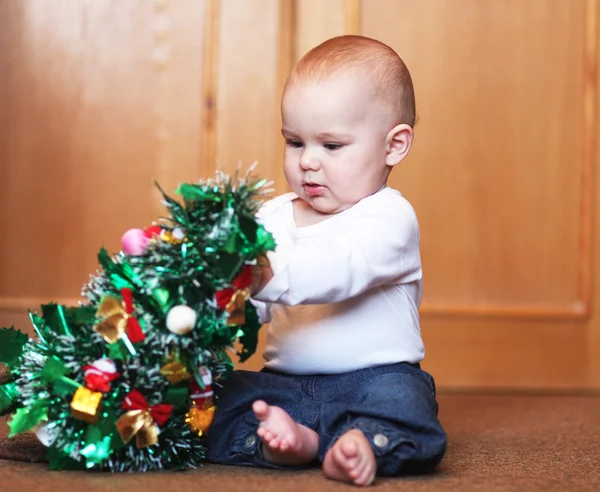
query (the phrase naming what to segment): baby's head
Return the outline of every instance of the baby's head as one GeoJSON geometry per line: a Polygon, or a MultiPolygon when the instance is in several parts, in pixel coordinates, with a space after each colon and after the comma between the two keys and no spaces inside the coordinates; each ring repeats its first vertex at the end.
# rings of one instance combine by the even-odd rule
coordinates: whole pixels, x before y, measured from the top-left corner
{"type": "Polygon", "coordinates": [[[412,144],[415,115],[414,93],[410,74],[399,56],[388,46],[375,40],[359,36],[342,36],[328,40],[307,53],[298,63],[288,78],[282,100],[282,132],[286,141],[284,164],[285,175],[293,191],[319,212],[327,214],[337,213],[348,208],[384,187],[392,167],[401,162],[408,153],[412,144]]]}

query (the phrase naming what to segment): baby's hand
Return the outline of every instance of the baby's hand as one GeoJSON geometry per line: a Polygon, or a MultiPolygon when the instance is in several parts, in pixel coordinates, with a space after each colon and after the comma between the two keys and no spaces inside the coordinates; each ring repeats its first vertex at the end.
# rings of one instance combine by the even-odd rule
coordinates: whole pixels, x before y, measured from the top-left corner
{"type": "Polygon", "coordinates": [[[270,265],[269,261],[266,256],[258,258],[257,265],[253,267],[252,272],[252,279],[251,294],[253,295],[259,293],[267,284],[271,280],[273,276],[273,272],[270,265]]]}

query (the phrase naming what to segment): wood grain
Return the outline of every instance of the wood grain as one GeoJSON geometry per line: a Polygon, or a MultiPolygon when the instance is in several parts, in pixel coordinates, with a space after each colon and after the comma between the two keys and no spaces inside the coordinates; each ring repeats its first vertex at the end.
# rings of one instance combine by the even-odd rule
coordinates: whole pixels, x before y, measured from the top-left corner
{"type": "Polygon", "coordinates": [[[89,274],[97,268],[96,254],[103,243],[109,251],[119,250],[122,232],[132,227],[143,227],[164,211],[152,180],[157,179],[170,192],[179,181],[196,178],[205,171],[200,164],[202,102],[201,91],[204,1],[101,1],[43,2],[10,0],[0,3],[0,53],[2,110],[0,114],[0,191],[1,203],[0,228],[6,232],[0,244],[0,307],[10,307],[11,299],[23,299],[18,305],[29,304],[28,299],[76,299],[89,274]]]}
{"type": "Polygon", "coordinates": [[[478,314],[497,316],[586,317],[588,312],[591,256],[587,240],[594,226],[591,221],[592,189],[584,184],[595,163],[589,149],[595,126],[594,118],[586,118],[586,101],[597,89],[583,81],[595,62],[586,52],[584,30],[589,24],[585,1],[482,2],[467,0],[457,10],[452,1],[420,2],[385,1],[364,3],[364,34],[380,36],[402,54],[411,69],[417,90],[419,122],[412,156],[392,179],[392,184],[402,189],[416,207],[421,222],[423,262],[427,273],[427,287],[423,305],[423,313],[478,314]],[[386,17],[398,18],[399,26],[384,22],[386,17]]]}

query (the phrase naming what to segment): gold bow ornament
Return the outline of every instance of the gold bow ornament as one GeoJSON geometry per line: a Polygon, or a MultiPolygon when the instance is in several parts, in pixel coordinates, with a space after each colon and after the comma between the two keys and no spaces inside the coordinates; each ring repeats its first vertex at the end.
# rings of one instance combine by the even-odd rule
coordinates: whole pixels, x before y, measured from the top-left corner
{"type": "Polygon", "coordinates": [[[132,343],[139,343],[145,339],[145,335],[138,320],[133,315],[134,310],[133,301],[133,294],[131,289],[123,288],[120,292],[122,296],[122,301],[116,297],[108,295],[103,297],[96,313],[97,317],[103,320],[97,324],[92,328],[97,332],[110,344],[114,343],[126,334],[129,339],[132,343]]]}
{"type": "Polygon", "coordinates": [[[145,398],[139,391],[134,389],[127,394],[122,405],[122,409],[127,410],[118,420],[116,424],[117,429],[124,443],[127,444],[135,435],[136,439],[136,447],[141,448],[153,445],[158,442],[158,436],[160,432],[159,425],[163,425],[168,419],[173,409],[173,405],[165,403],[149,406],[145,398]]]}

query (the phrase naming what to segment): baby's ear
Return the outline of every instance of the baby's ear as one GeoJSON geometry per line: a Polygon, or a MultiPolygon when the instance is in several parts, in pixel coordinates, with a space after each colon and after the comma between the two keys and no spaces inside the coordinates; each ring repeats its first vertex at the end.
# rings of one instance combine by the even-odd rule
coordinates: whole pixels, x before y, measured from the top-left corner
{"type": "Polygon", "coordinates": [[[400,124],[393,128],[386,137],[386,165],[390,166],[394,166],[400,163],[407,155],[411,148],[414,135],[412,127],[405,124],[400,124]]]}

